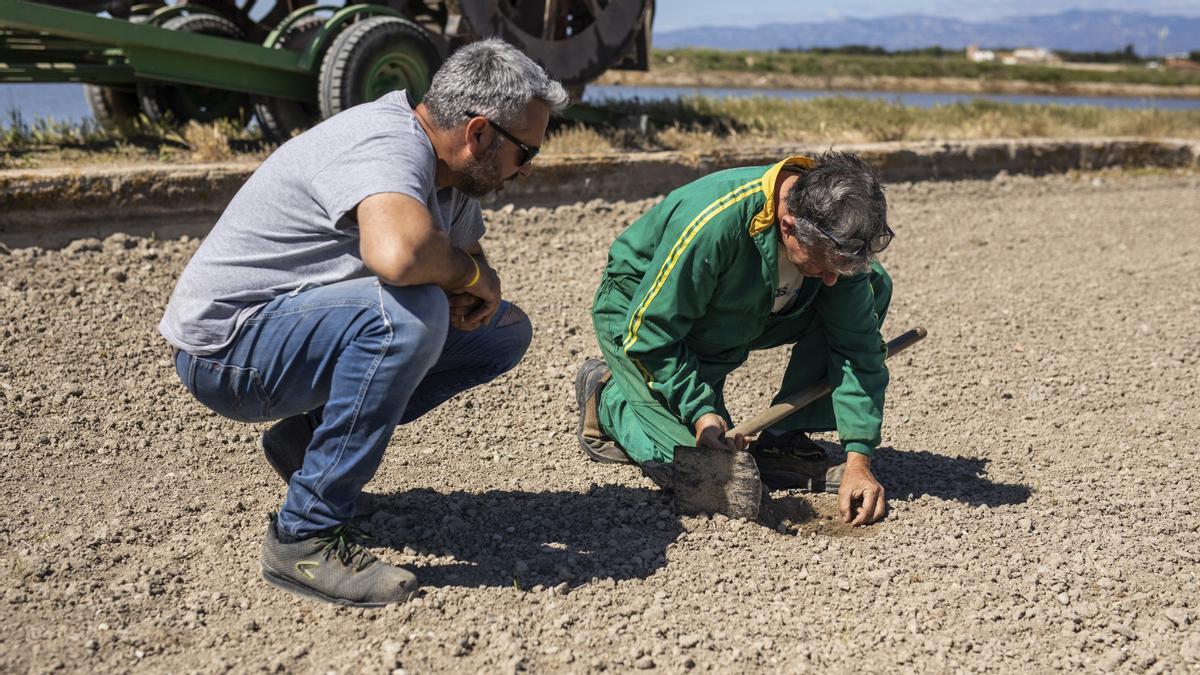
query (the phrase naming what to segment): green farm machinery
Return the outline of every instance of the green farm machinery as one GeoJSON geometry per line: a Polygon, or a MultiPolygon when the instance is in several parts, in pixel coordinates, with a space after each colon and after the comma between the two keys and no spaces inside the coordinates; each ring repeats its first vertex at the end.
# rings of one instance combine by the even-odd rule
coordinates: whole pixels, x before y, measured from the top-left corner
{"type": "Polygon", "coordinates": [[[647,69],[654,0],[375,0],[306,4],[301,0],[124,0],[0,0],[0,83],[83,82],[89,105],[99,123],[113,126],[144,115],[152,121],[168,123],[228,119],[245,124],[255,117],[265,137],[280,141],[340,111],[397,89],[406,89],[419,101],[439,64],[455,48],[481,38],[497,36],[519,47],[578,97],[586,84],[608,69],[647,69]]]}

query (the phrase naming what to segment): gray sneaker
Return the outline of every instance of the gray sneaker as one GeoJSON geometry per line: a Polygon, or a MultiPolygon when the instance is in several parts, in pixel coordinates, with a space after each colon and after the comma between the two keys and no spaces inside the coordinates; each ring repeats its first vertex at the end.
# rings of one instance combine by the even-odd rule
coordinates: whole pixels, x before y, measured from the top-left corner
{"type": "Polygon", "coordinates": [[[415,575],[408,570],[383,563],[358,542],[365,536],[351,525],[343,525],[324,534],[292,543],[284,543],[279,540],[272,516],[262,548],[262,576],[267,583],[297,595],[330,603],[358,607],[378,607],[407,601],[415,594],[419,586],[415,575]]]}
{"type": "Polygon", "coordinates": [[[582,364],[577,374],[575,382],[576,397],[579,408],[579,420],[577,430],[577,437],[581,449],[591,460],[604,463],[634,463],[623,450],[601,430],[598,418],[598,406],[601,392],[611,376],[611,371],[603,360],[590,358],[582,364]]]}
{"type": "Polygon", "coordinates": [[[300,414],[280,420],[263,434],[260,441],[265,456],[272,469],[281,477],[285,484],[289,482],[292,474],[301,468],[307,448],[312,439],[313,431],[311,420],[307,414],[300,414]]]}

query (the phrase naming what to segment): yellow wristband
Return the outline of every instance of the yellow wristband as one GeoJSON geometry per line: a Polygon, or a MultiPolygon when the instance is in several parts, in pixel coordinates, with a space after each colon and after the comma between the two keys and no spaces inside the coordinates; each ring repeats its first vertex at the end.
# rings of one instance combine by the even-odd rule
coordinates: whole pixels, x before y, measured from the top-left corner
{"type": "Polygon", "coordinates": [[[470,282],[462,288],[470,288],[477,284],[481,276],[481,270],[474,256],[468,255],[474,266],[474,275],[470,282]]]}

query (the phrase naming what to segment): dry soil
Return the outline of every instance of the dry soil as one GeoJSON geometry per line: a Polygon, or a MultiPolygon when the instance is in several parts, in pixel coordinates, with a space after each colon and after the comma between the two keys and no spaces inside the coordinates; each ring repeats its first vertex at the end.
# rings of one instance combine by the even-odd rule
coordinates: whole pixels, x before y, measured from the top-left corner
{"type": "MultiPolygon", "coordinates": [[[[890,496],[891,514],[877,526],[852,531],[834,520],[834,496],[782,495],[798,522],[783,533],[738,520],[675,517],[663,496],[631,467],[587,463],[575,446],[572,380],[577,363],[596,352],[587,312],[609,240],[652,202],[576,204],[559,208],[490,211],[487,247],[505,279],[506,295],[524,307],[537,325],[534,346],[518,369],[399,430],[371,490],[377,554],[418,571],[424,595],[407,605],[368,611],[314,604],[273,589],[259,579],[259,545],[268,517],[285,491],[256,449],[262,427],[238,424],[207,413],[179,385],[155,326],[171,289],[198,240],[113,236],[53,250],[0,250],[0,543],[0,671],[163,672],[616,671],[898,672],[1099,670],[1200,672],[1200,519],[1197,506],[1200,363],[1200,176],[1109,174],[891,186],[894,243],[883,257],[897,288],[886,332],[924,324],[931,337],[893,362],[884,439],[875,467],[890,496]]],[[[787,354],[759,352],[730,384],[729,401],[738,417],[754,412],[772,395],[787,354]]]]}

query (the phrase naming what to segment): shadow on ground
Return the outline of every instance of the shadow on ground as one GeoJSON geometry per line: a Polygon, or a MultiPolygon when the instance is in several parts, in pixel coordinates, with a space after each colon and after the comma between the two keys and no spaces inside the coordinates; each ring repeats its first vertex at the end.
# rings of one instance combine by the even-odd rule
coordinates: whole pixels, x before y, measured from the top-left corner
{"type": "Polygon", "coordinates": [[[454,558],[455,562],[416,567],[424,586],[514,586],[521,589],[565,583],[571,587],[602,579],[620,580],[649,577],[666,564],[666,548],[685,530],[671,510],[668,497],[658,490],[610,485],[593,487],[587,492],[536,492],[496,490],[480,493],[442,493],[427,488],[374,496],[371,503],[377,510],[368,526],[376,543],[420,554],[454,558]]]}
{"type": "MultiPolygon", "coordinates": [[[[440,492],[427,488],[371,497],[373,513],[367,526],[377,544],[414,554],[454,559],[415,567],[425,586],[534,588],[564,584],[573,587],[603,579],[622,580],[647,578],[666,565],[666,549],[684,530],[679,517],[673,513],[668,495],[655,489],[609,485],[593,487],[585,493],[492,490],[484,493],[440,492]]],[[[1024,503],[1032,493],[1026,485],[994,483],[985,476],[988,460],[882,448],[878,452],[878,476],[892,498],[921,494],[988,507],[1024,503]]],[[[800,530],[836,536],[869,536],[875,528],[850,528],[837,517],[835,504],[815,503],[810,497],[781,493],[772,499],[778,515],[800,530]]]]}
{"type": "Polygon", "coordinates": [[[970,457],[949,457],[925,451],[899,451],[886,446],[877,451],[876,474],[891,498],[902,498],[910,494],[914,496],[927,495],[946,500],[958,501],[974,506],[984,505],[990,507],[1025,503],[1031,495],[1030,487],[1022,484],[995,483],[986,477],[989,460],[970,457]]]}

